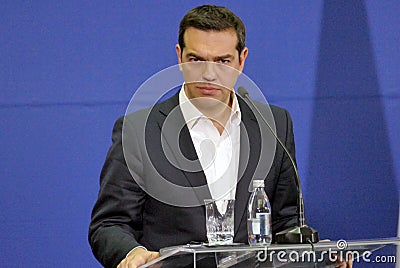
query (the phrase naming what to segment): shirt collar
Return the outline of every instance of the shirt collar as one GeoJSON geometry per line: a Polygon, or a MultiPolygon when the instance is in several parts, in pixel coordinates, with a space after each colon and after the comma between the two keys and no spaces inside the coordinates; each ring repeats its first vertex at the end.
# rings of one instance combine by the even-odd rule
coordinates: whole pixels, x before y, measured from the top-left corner
{"type": "MultiPolygon", "coordinates": [[[[190,130],[197,124],[200,119],[206,119],[206,116],[197,109],[188,98],[185,92],[184,87],[184,83],[180,89],[179,96],[179,104],[181,109],[187,126],[190,130]]],[[[232,112],[229,120],[232,125],[237,126],[241,123],[241,113],[236,94],[233,94],[232,108],[232,112]]]]}
{"type": "Polygon", "coordinates": [[[232,113],[230,119],[231,123],[235,126],[237,126],[240,124],[241,120],[241,112],[236,94],[233,94],[232,111],[232,113]]]}
{"type": "Polygon", "coordinates": [[[197,123],[201,118],[205,118],[205,117],[192,103],[188,98],[185,92],[184,88],[184,84],[183,84],[179,93],[179,104],[183,114],[186,124],[190,130],[191,129],[197,124],[197,123]]]}

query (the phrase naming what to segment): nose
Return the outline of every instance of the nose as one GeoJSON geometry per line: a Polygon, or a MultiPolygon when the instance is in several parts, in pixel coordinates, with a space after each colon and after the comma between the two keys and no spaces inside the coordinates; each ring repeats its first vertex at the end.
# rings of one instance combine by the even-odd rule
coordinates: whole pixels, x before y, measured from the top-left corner
{"type": "Polygon", "coordinates": [[[206,81],[210,82],[211,81],[215,81],[216,79],[215,67],[215,63],[211,62],[204,62],[203,72],[202,74],[202,78],[206,81]]]}

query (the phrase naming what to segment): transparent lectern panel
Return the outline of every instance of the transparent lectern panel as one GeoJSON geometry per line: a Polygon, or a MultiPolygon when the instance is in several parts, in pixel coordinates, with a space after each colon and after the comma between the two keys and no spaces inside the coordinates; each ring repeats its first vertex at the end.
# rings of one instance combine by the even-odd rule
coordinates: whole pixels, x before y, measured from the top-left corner
{"type": "Polygon", "coordinates": [[[334,267],[333,262],[339,258],[344,259],[350,257],[354,260],[355,266],[370,267],[376,267],[378,262],[380,267],[395,267],[397,246],[400,245],[400,238],[388,238],[386,239],[345,241],[343,240],[328,242],[320,242],[313,245],[308,244],[284,245],[278,245],[274,244],[267,247],[252,247],[245,245],[218,246],[212,247],[205,245],[187,245],[165,248],[160,251],[161,257],[141,267],[149,267],[153,268],[170,267],[221,268],[275,267],[334,267]]]}

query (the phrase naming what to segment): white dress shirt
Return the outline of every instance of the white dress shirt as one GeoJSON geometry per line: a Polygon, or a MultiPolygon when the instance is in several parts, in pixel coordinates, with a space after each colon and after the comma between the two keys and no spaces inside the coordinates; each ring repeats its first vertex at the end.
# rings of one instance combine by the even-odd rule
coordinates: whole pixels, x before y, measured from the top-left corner
{"type": "Polygon", "coordinates": [[[236,96],[237,95],[233,94],[232,109],[231,113],[222,133],[220,134],[217,128],[213,125],[212,121],[199,111],[189,100],[185,93],[183,84],[179,94],[179,103],[187,126],[198,157],[206,177],[212,198],[217,200],[222,199],[235,199],[236,187],[238,177],[238,173],[240,146],[240,130],[241,114],[236,96]]]}

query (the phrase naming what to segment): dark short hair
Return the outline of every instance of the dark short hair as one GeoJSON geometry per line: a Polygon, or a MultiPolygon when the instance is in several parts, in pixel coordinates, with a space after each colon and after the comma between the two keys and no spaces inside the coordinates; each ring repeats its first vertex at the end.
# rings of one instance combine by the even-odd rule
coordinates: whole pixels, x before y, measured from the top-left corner
{"type": "Polygon", "coordinates": [[[192,9],[184,16],[180,23],[179,32],[178,42],[182,52],[185,46],[184,39],[184,34],[187,28],[192,27],[200,30],[209,31],[221,31],[226,30],[232,28],[236,31],[238,42],[236,47],[239,53],[240,54],[245,47],[245,27],[243,23],[239,17],[235,15],[232,11],[227,8],[222,6],[210,5],[203,5],[192,9]]]}

